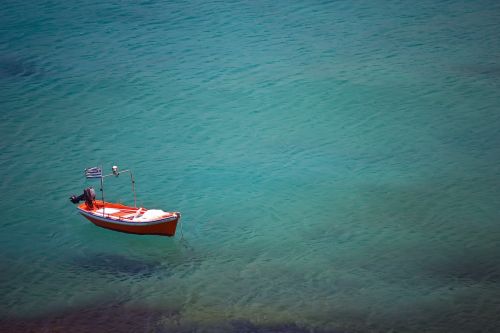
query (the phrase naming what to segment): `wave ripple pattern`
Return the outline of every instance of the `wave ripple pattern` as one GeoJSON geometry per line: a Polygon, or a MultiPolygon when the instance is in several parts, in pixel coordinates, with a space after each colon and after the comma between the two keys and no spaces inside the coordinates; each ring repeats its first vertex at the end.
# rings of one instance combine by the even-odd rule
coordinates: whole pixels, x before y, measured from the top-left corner
{"type": "MultiPolygon", "coordinates": [[[[500,4],[496,1],[302,1],[60,1],[3,1],[0,5],[0,247],[0,331],[11,332],[142,332],[493,332],[500,327],[500,111],[500,4]],[[67,197],[97,183],[82,177],[84,167],[115,165],[135,171],[138,205],[182,212],[182,233],[173,238],[121,234],[96,227],[78,215],[67,197]]],[[[106,181],[106,198],[132,204],[133,198],[126,176],[106,181]]]]}

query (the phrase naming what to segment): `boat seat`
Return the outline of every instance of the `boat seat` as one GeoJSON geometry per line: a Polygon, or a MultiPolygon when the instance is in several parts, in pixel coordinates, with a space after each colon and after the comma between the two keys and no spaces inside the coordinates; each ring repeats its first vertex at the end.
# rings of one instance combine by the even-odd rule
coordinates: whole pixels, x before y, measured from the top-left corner
{"type": "Polygon", "coordinates": [[[100,214],[110,215],[115,213],[120,212],[120,209],[112,208],[101,208],[94,211],[95,213],[100,214]]]}

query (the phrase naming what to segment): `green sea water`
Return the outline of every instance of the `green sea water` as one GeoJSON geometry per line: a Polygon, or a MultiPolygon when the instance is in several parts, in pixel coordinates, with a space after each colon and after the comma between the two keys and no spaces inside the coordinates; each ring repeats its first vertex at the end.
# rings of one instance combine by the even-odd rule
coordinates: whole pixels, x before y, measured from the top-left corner
{"type": "MultiPolygon", "coordinates": [[[[3,1],[0,5],[0,276],[0,332],[497,332],[500,328],[500,46],[500,5],[495,1],[282,1],[52,1],[3,1]],[[99,228],[78,215],[68,197],[95,183],[83,179],[83,168],[102,164],[107,170],[114,164],[134,171],[139,206],[182,212],[182,227],[173,238],[122,234],[99,228]]],[[[106,199],[134,203],[126,177],[106,181],[106,199]]]]}

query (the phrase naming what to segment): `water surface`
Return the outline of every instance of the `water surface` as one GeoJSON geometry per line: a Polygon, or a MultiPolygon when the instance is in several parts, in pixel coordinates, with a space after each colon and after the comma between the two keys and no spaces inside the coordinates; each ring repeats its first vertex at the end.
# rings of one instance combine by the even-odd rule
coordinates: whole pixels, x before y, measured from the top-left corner
{"type": "MultiPolygon", "coordinates": [[[[92,1],[55,1],[22,2],[4,1],[0,6],[0,153],[1,189],[0,329],[6,331],[115,331],[342,332],[492,332],[499,327],[500,273],[499,263],[500,103],[500,6],[494,1],[423,1],[413,4],[394,1],[314,1],[278,3],[270,1],[124,1],[114,4],[92,1]],[[169,238],[123,234],[97,228],[78,215],[68,198],[90,184],[81,177],[85,167],[103,164],[107,168],[114,164],[135,171],[140,205],[182,212],[183,237],[169,238]]],[[[126,177],[106,182],[107,198],[133,203],[126,177]]]]}

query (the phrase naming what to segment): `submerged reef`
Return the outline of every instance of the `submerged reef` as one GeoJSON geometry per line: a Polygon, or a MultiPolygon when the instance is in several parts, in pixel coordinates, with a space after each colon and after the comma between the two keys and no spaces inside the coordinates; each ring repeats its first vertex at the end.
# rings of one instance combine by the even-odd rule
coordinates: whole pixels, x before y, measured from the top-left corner
{"type": "Polygon", "coordinates": [[[34,63],[17,57],[9,56],[0,56],[0,79],[6,78],[17,77],[27,77],[32,76],[38,74],[38,70],[34,63]]]}

